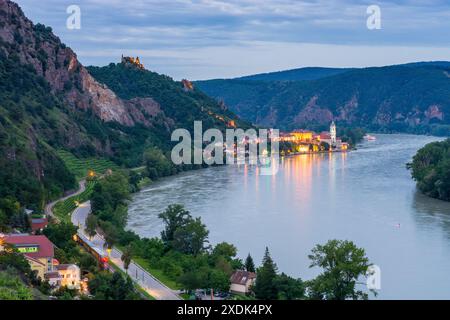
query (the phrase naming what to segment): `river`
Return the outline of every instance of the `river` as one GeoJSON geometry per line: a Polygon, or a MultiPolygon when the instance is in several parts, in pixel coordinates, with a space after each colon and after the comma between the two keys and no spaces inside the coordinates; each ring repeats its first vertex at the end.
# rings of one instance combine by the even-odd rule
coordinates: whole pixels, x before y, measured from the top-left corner
{"type": "Polygon", "coordinates": [[[135,195],[129,209],[129,219],[128,228],[145,237],[159,236],[163,224],[156,216],[170,204],[177,203],[183,204],[195,216],[200,216],[210,231],[209,241],[213,244],[224,241],[235,244],[239,251],[239,257],[244,258],[250,252],[258,264],[267,245],[280,271],[306,280],[316,276],[319,270],[309,268],[308,254],[315,245],[324,243],[330,239],[349,239],[364,248],[371,262],[379,266],[381,270],[381,288],[378,299],[450,299],[450,204],[423,196],[417,191],[406,165],[419,148],[439,138],[410,135],[376,135],[378,140],[363,143],[354,151],[346,153],[299,155],[282,159],[279,172],[273,176],[259,175],[258,168],[247,166],[225,166],[193,171],[164,179],[151,185],[135,195]]]}

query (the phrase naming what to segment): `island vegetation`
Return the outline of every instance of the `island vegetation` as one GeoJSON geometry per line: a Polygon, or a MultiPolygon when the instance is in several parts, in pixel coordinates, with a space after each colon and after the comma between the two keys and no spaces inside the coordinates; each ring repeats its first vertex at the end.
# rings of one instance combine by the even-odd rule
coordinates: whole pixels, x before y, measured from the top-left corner
{"type": "Polygon", "coordinates": [[[431,143],[420,149],[414,157],[412,163],[408,164],[408,167],[411,171],[412,176],[417,182],[417,186],[419,190],[428,196],[446,201],[450,201],[450,138],[444,141],[431,143]]]}

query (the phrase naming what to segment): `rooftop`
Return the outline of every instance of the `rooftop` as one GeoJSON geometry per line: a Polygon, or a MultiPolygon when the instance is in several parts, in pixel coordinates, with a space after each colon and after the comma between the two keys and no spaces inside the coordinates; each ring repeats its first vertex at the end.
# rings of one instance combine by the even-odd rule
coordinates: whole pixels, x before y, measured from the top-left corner
{"type": "Polygon", "coordinates": [[[230,280],[232,284],[238,284],[245,285],[249,279],[255,279],[256,277],[256,273],[242,270],[238,270],[233,273],[230,280]]]}
{"type": "Polygon", "coordinates": [[[5,242],[13,245],[20,250],[23,249],[22,253],[29,257],[38,259],[43,258],[54,257],[54,246],[52,242],[45,236],[41,235],[9,235],[4,238],[5,242]]]}

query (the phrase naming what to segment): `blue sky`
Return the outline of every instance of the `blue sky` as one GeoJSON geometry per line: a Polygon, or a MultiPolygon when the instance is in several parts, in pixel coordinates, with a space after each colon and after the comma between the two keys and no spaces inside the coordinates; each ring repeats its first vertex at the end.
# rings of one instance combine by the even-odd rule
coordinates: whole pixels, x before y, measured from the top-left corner
{"type": "Polygon", "coordinates": [[[308,66],[322,66],[345,67],[376,66],[423,60],[450,60],[450,1],[434,0],[361,1],[351,0],[122,0],[17,0],[27,16],[35,22],[40,22],[52,27],[55,33],[78,54],[80,61],[86,65],[105,65],[111,62],[118,62],[121,54],[139,56],[148,69],[177,78],[197,79],[224,78],[308,66]],[[367,30],[367,7],[374,4],[380,5],[382,30],[367,30]],[[77,4],[81,9],[81,30],[66,29],[67,6],[77,4]]]}

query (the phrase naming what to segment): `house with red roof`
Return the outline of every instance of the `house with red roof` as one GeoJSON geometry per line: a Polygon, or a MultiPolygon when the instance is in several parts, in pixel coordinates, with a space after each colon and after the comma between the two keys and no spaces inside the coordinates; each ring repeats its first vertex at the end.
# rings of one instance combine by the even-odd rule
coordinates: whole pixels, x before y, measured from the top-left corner
{"type": "Polygon", "coordinates": [[[38,277],[45,280],[45,274],[53,271],[54,247],[53,243],[45,236],[41,235],[34,235],[12,234],[6,236],[3,238],[4,242],[10,244],[26,257],[31,267],[31,269],[37,271],[38,277]]]}
{"type": "Polygon", "coordinates": [[[48,224],[48,219],[46,218],[32,218],[31,221],[31,228],[34,234],[35,233],[38,231],[43,231],[43,229],[45,229],[48,224]]]}
{"type": "Polygon", "coordinates": [[[251,288],[254,284],[256,280],[256,273],[243,270],[236,270],[232,275],[230,279],[231,284],[230,291],[234,293],[242,294],[246,294],[250,292],[251,288]]]}

